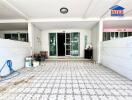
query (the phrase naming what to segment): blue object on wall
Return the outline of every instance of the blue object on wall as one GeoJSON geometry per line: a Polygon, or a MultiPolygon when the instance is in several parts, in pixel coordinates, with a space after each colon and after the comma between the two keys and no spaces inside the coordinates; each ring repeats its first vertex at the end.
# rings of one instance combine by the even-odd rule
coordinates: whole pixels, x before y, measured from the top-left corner
{"type": "Polygon", "coordinates": [[[116,6],[113,6],[109,9],[111,9],[111,16],[124,16],[124,10],[125,8],[118,5],[114,5],[116,6]]]}

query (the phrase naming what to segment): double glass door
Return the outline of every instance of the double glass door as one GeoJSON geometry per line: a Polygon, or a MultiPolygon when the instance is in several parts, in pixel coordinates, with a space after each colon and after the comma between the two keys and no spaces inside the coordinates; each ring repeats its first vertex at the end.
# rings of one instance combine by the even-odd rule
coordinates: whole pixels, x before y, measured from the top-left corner
{"type": "MultiPolygon", "coordinates": [[[[80,34],[77,32],[74,32],[70,33],[63,33],[61,34],[65,34],[65,45],[64,43],[65,47],[65,56],[79,56],[80,54],[80,34]]],[[[58,41],[56,40],[58,40],[57,33],[50,33],[49,36],[49,44],[50,56],[58,56],[58,51],[57,50],[59,49],[57,49],[59,46],[57,44],[58,41]]]]}

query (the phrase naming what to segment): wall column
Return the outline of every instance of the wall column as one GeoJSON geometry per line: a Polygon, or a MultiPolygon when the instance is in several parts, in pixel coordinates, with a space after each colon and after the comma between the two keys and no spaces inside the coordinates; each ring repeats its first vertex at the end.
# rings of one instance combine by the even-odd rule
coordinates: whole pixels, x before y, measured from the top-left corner
{"type": "Polygon", "coordinates": [[[32,23],[28,23],[28,39],[30,44],[31,52],[31,56],[34,52],[34,45],[33,32],[33,27],[32,23]]]}
{"type": "Polygon", "coordinates": [[[103,22],[104,21],[100,20],[99,25],[99,35],[98,39],[99,37],[98,46],[98,63],[101,63],[101,52],[103,39],[103,22]]]}

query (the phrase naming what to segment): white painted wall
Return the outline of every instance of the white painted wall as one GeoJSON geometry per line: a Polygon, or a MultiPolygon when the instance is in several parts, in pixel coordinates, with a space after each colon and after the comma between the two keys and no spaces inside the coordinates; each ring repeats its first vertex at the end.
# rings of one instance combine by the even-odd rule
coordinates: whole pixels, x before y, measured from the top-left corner
{"type": "Polygon", "coordinates": [[[29,23],[28,26],[28,32],[29,38],[30,46],[32,49],[32,53],[39,53],[41,50],[41,30],[39,29],[31,23],[29,23]]]}
{"type": "Polygon", "coordinates": [[[101,62],[102,64],[112,69],[122,75],[123,75],[128,78],[132,80],[132,37],[128,37],[124,38],[118,39],[106,41],[102,43],[102,51],[101,55],[102,53],[101,62]]]}
{"type": "Polygon", "coordinates": [[[42,50],[44,51],[48,51],[49,54],[49,33],[60,33],[58,32],[62,33],[64,30],[66,33],[71,32],[80,32],[80,57],[84,57],[85,42],[84,39],[85,35],[88,35],[88,43],[92,42],[91,41],[91,31],[87,29],[55,29],[51,30],[43,30],[41,34],[42,46],[42,50]]]}
{"type": "Polygon", "coordinates": [[[99,44],[98,46],[99,42],[99,24],[96,25],[96,26],[92,28],[91,35],[91,40],[93,47],[93,59],[96,61],[98,61],[98,57],[99,53],[98,55],[99,51],[98,53],[99,44]]]}
{"type": "MultiPolygon", "coordinates": [[[[30,56],[30,51],[31,53],[29,43],[25,42],[15,41],[14,40],[0,39],[0,69],[1,69],[6,60],[12,60],[13,64],[13,69],[16,70],[21,68],[24,67],[24,61],[26,56],[30,56]]],[[[1,75],[5,75],[9,73],[9,68],[8,70],[7,66],[3,69],[2,73],[0,73],[1,75]]]]}
{"type": "Polygon", "coordinates": [[[34,39],[33,44],[34,42],[34,51],[35,53],[39,53],[41,50],[41,30],[40,30],[36,27],[34,25],[33,29],[34,39]]]}

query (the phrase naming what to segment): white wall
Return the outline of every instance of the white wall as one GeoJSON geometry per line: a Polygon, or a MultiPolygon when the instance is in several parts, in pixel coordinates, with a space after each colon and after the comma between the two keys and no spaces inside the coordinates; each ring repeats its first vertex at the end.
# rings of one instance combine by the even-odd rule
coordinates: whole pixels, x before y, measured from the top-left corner
{"type": "MultiPolygon", "coordinates": [[[[7,59],[8,60],[12,60],[13,64],[13,69],[16,70],[21,68],[24,67],[24,60],[26,56],[30,56],[30,48],[29,43],[25,42],[15,41],[14,40],[0,39],[0,70],[1,68],[7,59]]],[[[9,73],[9,71],[7,67],[5,67],[2,72],[1,75],[5,75],[9,73]]]]}
{"type": "Polygon", "coordinates": [[[101,63],[106,66],[112,69],[122,75],[123,75],[128,78],[132,80],[132,37],[128,37],[124,38],[118,39],[106,41],[102,43],[102,52],[101,63]]]}
{"type": "Polygon", "coordinates": [[[91,35],[91,40],[93,47],[93,59],[96,61],[98,61],[98,59],[99,53],[98,55],[99,51],[98,53],[99,45],[98,46],[99,42],[99,24],[96,25],[96,26],[92,28],[91,35]]]}
{"type": "Polygon", "coordinates": [[[32,53],[39,53],[41,50],[41,30],[39,29],[31,23],[29,23],[28,28],[28,32],[29,38],[30,46],[32,49],[32,53]]]}
{"type": "Polygon", "coordinates": [[[35,53],[39,53],[41,50],[41,32],[38,28],[34,26],[33,29],[34,41],[33,40],[34,46],[34,51],[35,53]]]}
{"type": "Polygon", "coordinates": [[[57,29],[52,29],[54,30],[43,30],[41,34],[42,44],[42,50],[44,51],[48,51],[48,55],[49,53],[49,38],[48,34],[51,33],[60,33],[58,32],[62,33],[64,30],[66,33],[71,32],[80,32],[80,57],[84,57],[85,42],[84,39],[85,35],[88,35],[88,43],[92,42],[91,41],[91,31],[90,30],[82,29],[59,29],[61,30],[57,29]]]}

